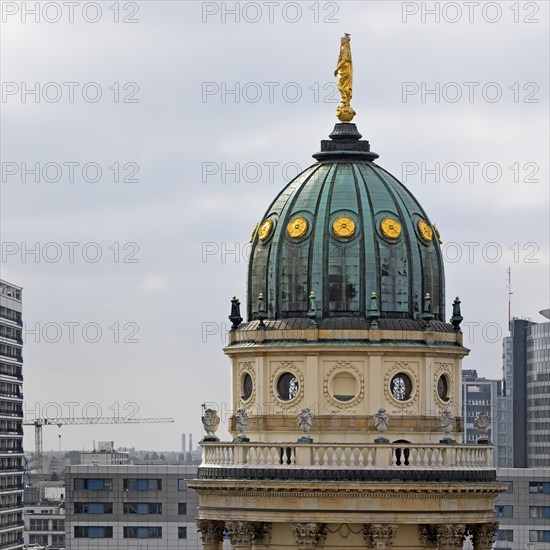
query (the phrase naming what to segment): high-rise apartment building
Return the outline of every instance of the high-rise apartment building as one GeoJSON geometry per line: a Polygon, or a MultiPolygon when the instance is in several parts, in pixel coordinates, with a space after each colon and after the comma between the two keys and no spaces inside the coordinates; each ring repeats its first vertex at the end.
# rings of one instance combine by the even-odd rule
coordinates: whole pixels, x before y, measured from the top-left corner
{"type": "Polygon", "coordinates": [[[23,381],[22,370],[22,289],[5,281],[0,280],[0,549],[5,550],[13,550],[23,547],[23,434],[23,398],[22,385],[23,381]]]}
{"type": "MultiPolygon", "coordinates": [[[[550,467],[550,420],[548,412],[550,408],[550,322],[537,323],[526,319],[513,318],[510,324],[510,336],[503,340],[503,378],[505,399],[499,407],[499,417],[506,426],[505,433],[497,440],[498,466],[519,468],[530,467],[550,467]]],[[[540,312],[543,317],[550,320],[550,310],[544,310],[540,312]]]]}

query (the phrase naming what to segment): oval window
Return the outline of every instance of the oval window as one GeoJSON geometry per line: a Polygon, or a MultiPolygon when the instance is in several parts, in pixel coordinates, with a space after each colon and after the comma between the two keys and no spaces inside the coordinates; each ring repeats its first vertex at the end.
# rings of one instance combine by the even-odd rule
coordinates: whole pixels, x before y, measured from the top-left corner
{"type": "Polygon", "coordinates": [[[253,391],[253,381],[251,376],[249,373],[245,373],[242,379],[242,393],[241,398],[246,401],[246,400],[250,399],[251,396],[253,391]]]}
{"type": "Polygon", "coordinates": [[[437,389],[438,395],[441,400],[445,402],[449,402],[449,385],[448,380],[446,375],[441,375],[438,380],[437,389]]]}
{"type": "Polygon", "coordinates": [[[401,373],[397,373],[392,379],[390,383],[390,389],[392,396],[396,399],[400,401],[404,401],[408,400],[411,396],[412,390],[412,384],[411,380],[407,374],[401,373]]]}
{"type": "Polygon", "coordinates": [[[294,374],[288,372],[284,372],[278,379],[277,382],[277,393],[279,398],[285,401],[290,400],[294,398],[298,395],[299,388],[299,384],[298,380],[294,374]]]}

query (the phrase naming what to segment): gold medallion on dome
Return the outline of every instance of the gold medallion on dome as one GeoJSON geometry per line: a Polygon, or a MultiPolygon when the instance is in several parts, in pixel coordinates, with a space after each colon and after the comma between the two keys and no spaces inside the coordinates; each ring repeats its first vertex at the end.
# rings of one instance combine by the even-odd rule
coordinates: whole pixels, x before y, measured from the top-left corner
{"type": "Polygon", "coordinates": [[[258,230],[258,236],[261,242],[267,240],[271,233],[273,227],[273,223],[272,220],[268,219],[263,221],[258,230]]]}
{"type": "Polygon", "coordinates": [[[390,217],[386,217],[381,221],[380,225],[382,232],[387,238],[395,240],[400,237],[401,231],[401,224],[395,219],[390,217]]]}
{"type": "Polygon", "coordinates": [[[355,232],[355,223],[350,217],[346,216],[340,216],[333,222],[332,227],[334,232],[336,236],[343,238],[349,238],[353,236],[355,232]]]}
{"type": "Polygon", "coordinates": [[[302,217],[298,216],[291,221],[287,226],[287,230],[289,237],[294,238],[299,238],[303,237],[306,233],[308,228],[308,224],[307,220],[302,217]]]}
{"type": "Polygon", "coordinates": [[[424,220],[420,220],[417,225],[419,233],[424,241],[429,242],[432,240],[433,236],[433,230],[432,228],[428,222],[424,220]]]}

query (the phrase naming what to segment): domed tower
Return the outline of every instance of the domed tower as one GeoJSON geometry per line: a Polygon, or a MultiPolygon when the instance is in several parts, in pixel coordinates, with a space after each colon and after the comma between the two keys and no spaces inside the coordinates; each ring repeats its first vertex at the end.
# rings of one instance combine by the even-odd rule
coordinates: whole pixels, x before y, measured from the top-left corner
{"type": "Polygon", "coordinates": [[[269,319],[304,318],[308,310],[310,293],[314,291],[317,320],[341,318],[364,319],[368,317],[373,291],[378,296],[380,317],[384,319],[417,321],[421,319],[424,296],[429,293],[431,300],[431,311],[436,321],[445,321],[443,260],[433,226],[424,210],[409,190],[394,177],[374,162],[378,155],[370,151],[369,142],[361,140],[355,124],[338,124],[328,140],[321,143],[321,152],[312,155],[319,161],[307,169],[284,188],[269,207],[253,240],[248,275],[248,321],[256,319],[258,294],[264,293],[269,319]]]}
{"type": "Polygon", "coordinates": [[[417,200],[401,182],[374,162],[378,158],[351,121],[355,113],[350,105],[352,70],[348,35],[342,41],[337,70],[342,101],[337,112],[340,121],[314,157],[317,161],[287,185],[267,208],[254,236],[248,272],[247,321],[242,321],[238,299],[233,299],[230,319],[233,324],[225,351],[231,360],[233,417],[229,427],[234,441],[222,444],[212,433],[203,440],[203,461],[193,485],[199,493],[199,524],[204,548],[219,549],[224,532],[231,540],[233,548],[461,548],[465,536],[472,536],[475,549],[491,548],[495,529],[493,500],[502,489],[492,465],[492,447],[485,437],[481,418],[479,445],[462,445],[461,392],[461,360],[469,352],[462,344],[460,301],[455,299],[451,323],[445,321],[444,270],[437,230],[417,200]]]}

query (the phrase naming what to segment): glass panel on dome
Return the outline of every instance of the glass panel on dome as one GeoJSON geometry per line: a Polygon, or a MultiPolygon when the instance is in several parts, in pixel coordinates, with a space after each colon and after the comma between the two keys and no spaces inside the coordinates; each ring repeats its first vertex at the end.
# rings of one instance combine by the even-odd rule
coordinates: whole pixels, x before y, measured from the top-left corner
{"type": "Polygon", "coordinates": [[[329,246],[328,268],[329,300],[329,311],[342,313],[357,314],[360,312],[360,264],[359,239],[351,243],[343,246],[332,243],[329,246]]]}
{"type": "Polygon", "coordinates": [[[380,268],[381,292],[382,312],[387,313],[407,313],[409,304],[408,301],[409,295],[408,291],[409,285],[409,279],[408,275],[409,269],[405,244],[389,245],[380,244],[380,268]]]}
{"type": "Polygon", "coordinates": [[[307,281],[308,269],[308,263],[309,247],[307,241],[302,246],[298,247],[285,244],[280,258],[281,271],[280,280],[280,288],[281,312],[289,317],[301,317],[307,311],[308,307],[307,299],[308,295],[307,281]]]}

